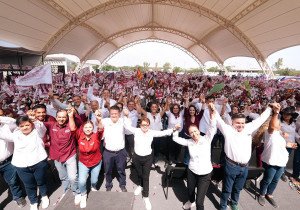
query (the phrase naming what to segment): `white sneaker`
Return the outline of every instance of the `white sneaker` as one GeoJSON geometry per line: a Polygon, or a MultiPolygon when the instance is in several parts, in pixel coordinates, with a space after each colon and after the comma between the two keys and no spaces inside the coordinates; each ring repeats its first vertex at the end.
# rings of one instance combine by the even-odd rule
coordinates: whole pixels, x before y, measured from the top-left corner
{"type": "Polygon", "coordinates": [[[193,207],[195,207],[195,202],[191,203],[192,202],[188,201],[184,204],[183,209],[189,209],[193,207]]]}
{"type": "Polygon", "coordinates": [[[142,191],[142,187],[140,186],[139,186],[135,189],[134,194],[135,196],[139,195],[142,191]]]}
{"type": "Polygon", "coordinates": [[[80,206],[80,208],[86,208],[87,202],[86,204],[87,198],[87,194],[83,195],[81,195],[80,206]]]}
{"type": "Polygon", "coordinates": [[[98,191],[96,188],[92,187],[91,186],[91,191],[96,192],[98,191]]]}
{"type": "Polygon", "coordinates": [[[152,208],[151,202],[150,201],[148,197],[144,197],[144,199],[146,210],[151,210],[152,208]]]}
{"type": "Polygon", "coordinates": [[[41,205],[43,209],[44,209],[48,208],[49,204],[49,200],[48,196],[43,196],[41,199],[41,205]]]}
{"type": "Polygon", "coordinates": [[[33,204],[30,204],[30,210],[38,210],[38,208],[37,203],[33,204]]]}
{"type": "Polygon", "coordinates": [[[74,203],[75,205],[79,205],[81,200],[81,194],[76,194],[75,196],[74,203]]]}

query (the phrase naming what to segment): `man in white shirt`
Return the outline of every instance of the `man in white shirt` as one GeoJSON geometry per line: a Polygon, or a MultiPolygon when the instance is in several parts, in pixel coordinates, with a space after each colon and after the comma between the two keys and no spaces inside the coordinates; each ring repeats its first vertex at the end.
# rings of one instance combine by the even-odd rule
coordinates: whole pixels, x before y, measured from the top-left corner
{"type": "MultiPolygon", "coordinates": [[[[23,196],[24,194],[21,187],[20,183],[15,166],[14,167],[11,163],[14,147],[14,143],[10,142],[0,139],[0,173],[3,178],[8,185],[11,191],[13,198],[16,202],[19,207],[23,207],[26,205],[26,201],[23,196]]],[[[10,119],[12,118],[1,117],[0,118],[0,132],[5,132],[6,129],[11,130],[13,129],[13,127],[8,125],[9,124],[2,124],[4,120],[5,121],[10,119]]]]}
{"type": "Polygon", "coordinates": [[[116,165],[117,170],[119,177],[118,182],[119,180],[119,185],[122,191],[123,192],[127,192],[126,185],[126,175],[125,171],[127,154],[125,147],[124,131],[130,124],[130,120],[126,118],[120,118],[120,110],[118,106],[111,106],[110,109],[110,118],[106,118],[102,119],[98,126],[104,128],[104,135],[103,133],[104,141],[104,145],[105,149],[103,152],[103,157],[105,174],[106,182],[106,191],[111,191],[113,186],[112,181],[112,173],[114,165],[116,165]]]}
{"type": "MultiPolygon", "coordinates": [[[[224,149],[226,155],[224,169],[224,177],[223,186],[220,203],[220,210],[227,210],[227,202],[229,197],[231,196],[231,206],[233,210],[238,210],[238,204],[240,191],[242,190],[246,180],[248,174],[248,170],[247,166],[251,156],[252,140],[251,134],[261,126],[267,119],[270,115],[272,110],[269,106],[261,115],[260,117],[250,123],[245,124],[245,115],[240,113],[232,115],[232,126],[227,124],[223,121],[218,113],[216,112],[217,126],[223,134],[225,138],[225,145],[224,149]]],[[[273,107],[273,112],[279,112],[276,107],[275,103],[269,105],[273,107]]]]}
{"type": "MultiPolygon", "coordinates": [[[[102,93],[102,98],[100,97],[95,96],[93,93],[93,88],[91,85],[88,89],[87,96],[90,101],[92,101],[97,100],[99,104],[101,110],[102,109],[108,109],[116,104],[116,101],[110,98],[110,93],[108,89],[104,89],[102,93]]],[[[102,118],[106,118],[110,116],[107,115],[103,115],[102,118]]]]}
{"type": "MultiPolygon", "coordinates": [[[[127,106],[126,108],[128,109],[129,113],[128,117],[130,118],[131,122],[131,126],[136,128],[137,126],[139,115],[137,111],[136,109],[135,111],[135,102],[132,100],[131,100],[127,102],[128,103],[123,105],[127,106]]],[[[126,130],[125,131],[125,146],[128,154],[130,158],[132,157],[134,150],[134,136],[130,131],[126,130]]]]}

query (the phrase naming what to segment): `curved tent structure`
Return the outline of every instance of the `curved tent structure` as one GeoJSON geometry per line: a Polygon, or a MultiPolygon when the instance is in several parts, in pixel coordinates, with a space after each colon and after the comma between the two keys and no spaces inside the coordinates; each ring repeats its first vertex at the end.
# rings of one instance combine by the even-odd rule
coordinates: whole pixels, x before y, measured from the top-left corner
{"type": "Polygon", "coordinates": [[[46,54],[63,53],[76,55],[84,62],[89,59],[96,59],[102,62],[121,47],[137,41],[151,39],[164,40],[182,47],[196,57],[201,62],[216,61],[222,69],[225,60],[231,57],[240,56],[254,57],[266,74],[273,74],[266,62],[266,58],[271,54],[282,49],[300,44],[300,0],[294,0],[165,0],[21,0],[0,0],[1,23],[0,30],[0,39],[16,44],[31,50],[42,51],[46,54]]]}

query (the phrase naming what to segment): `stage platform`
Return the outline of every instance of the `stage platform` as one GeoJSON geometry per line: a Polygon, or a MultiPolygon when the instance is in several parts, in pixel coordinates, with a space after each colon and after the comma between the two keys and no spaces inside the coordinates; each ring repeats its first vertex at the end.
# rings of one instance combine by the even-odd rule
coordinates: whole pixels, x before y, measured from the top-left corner
{"type": "MultiPolygon", "coordinates": [[[[129,165],[126,170],[127,180],[127,193],[122,193],[118,185],[118,182],[115,177],[113,182],[114,186],[111,192],[105,192],[105,179],[104,181],[103,170],[99,179],[99,192],[89,192],[87,202],[87,210],[91,209],[116,210],[144,210],[145,208],[143,200],[141,195],[137,196],[132,195],[136,186],[135,182],[136,178],[129,165]]],[[[166,199],[164,189],[163,175],[165,170],[163,161],[159,162],[160,167],[156,169],[152,169],[150,175],[150,192],[149,196],[153,210],[181,210],[183,205],[188,199],[186,181],[174,179],[170,184],[168,200],[166,199]]],[[[294,210],[299,208],[300,196],[298,192],[291,189],[287,183],[280,180],[277,188],[274,194],[276,200],[279,205],[279,210],[294,210]]],[[[59,182],[49,178],[50,204],[47,210],[80,209],[80,207],[73,204],[74,198],[71,194],[67,194],[65,198],[60,203],[56,204],[56,202],[62,194],[62,189],[59,182]]],[[[260,206],[254,196],[255,189],[254,184],[250,184],[252,188],[248,191],[244,189],[241,194],[239,206],[240,210],[275,210],[267,201],[264,207],[260,206]]],[[[211,184],[205,199],[205,210],[211,210],[218,209],[220,198],[220,191],[216,185],[211,184]]],[[[15,210],[19,209],[14,201],[12,201],[7,189],[2,188],[0,191],[1,194],[0,199],[0,209],[9,210],[15,210]]],[[[21,210],[30,210],[29,204],[21,210]]],[[[196,209],[195,206],[192,210],[196,209]]]]}

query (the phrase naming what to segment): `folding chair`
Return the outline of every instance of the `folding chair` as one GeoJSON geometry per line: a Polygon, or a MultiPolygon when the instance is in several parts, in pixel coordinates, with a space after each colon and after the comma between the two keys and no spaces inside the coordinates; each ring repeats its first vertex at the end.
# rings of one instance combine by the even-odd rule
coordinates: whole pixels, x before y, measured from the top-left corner
{"type": "Polygon", "coordinates": [[[168,198],[168,191],[169,185],[171,181],[173,178],[182,179],[186,177],[186,173],[187,167],[185,164],[181,163],[177,163],[175,166],[169,165],[167,167],[165,171],[165,176],[166,190],[166,194],[165,195],[167,200],[168,198]]]}

